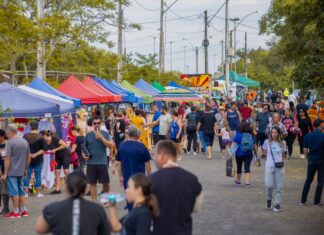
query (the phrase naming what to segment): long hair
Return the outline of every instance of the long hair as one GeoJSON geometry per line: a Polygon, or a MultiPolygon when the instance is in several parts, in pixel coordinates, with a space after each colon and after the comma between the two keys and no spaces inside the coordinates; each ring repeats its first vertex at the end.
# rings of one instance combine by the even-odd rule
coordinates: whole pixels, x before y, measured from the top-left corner
{"type": "Polygon", "coordinates": [[[71,128],[72,132],[74,130],[79,133],[79,134],[83,136],[84,135],[83,130],[79,127],[81,126],[75,125],[71,128]]]}
{"type": "Polygon", "coordinates": [[[249,133],[253,135],[253,133],[250,123],[246,120],[248,119],[242,119],[242,120],[237,130],[238,132],[245,133],[249,133]]]}
{"type": "Polygon", "coordinates": [[[272,138],[272,134],[271,131],[269,135],[268,139],[269,137],[269,142],[278,141],[280,143],[282,143],[284,139],[282,134],[280,128],[276,126],[275,125],[272,129],[273,131],[273,129],[277,131],[278,133],[278,138],[279,139],[275,140],[272,138]]]}
{"type": "Polygon", "coordinates": [[[141,173],[130,176],[134,183],[136,188],[141,188],[144,196],[145,198],[144,205],[147,206],[150,211],[152,215],[152,216],[156,217],[158,216],[160,212],[159,210],[158,201],[155,195],[153,194],[152,193],[152,185],[150,180],[148,177],[141,173]]]}
{"type": "Polygon", "coordinates": [[[77,199],[75,198],[79,198],[83,195],[84,195],[86,189],[87,181],[86,177],[83,172],[76,171],[69,174],[66,179],[67,187],[67,189],[71,197],[77,199]]]}

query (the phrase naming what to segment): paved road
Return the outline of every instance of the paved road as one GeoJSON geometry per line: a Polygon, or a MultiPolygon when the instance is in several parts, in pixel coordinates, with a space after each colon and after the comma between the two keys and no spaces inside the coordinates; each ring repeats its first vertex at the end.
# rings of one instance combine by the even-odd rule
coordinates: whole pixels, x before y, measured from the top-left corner
{"type": "MultiPolygon", "coordinates": [[[[282,207],[284,212],[276,213],[265,209],[265,197],[263,180],[264,176],[264,165],[260,168],[252,167],[253,176],[252,181],[252,188],[248,189],[241,187],[234,186],[234,180],[225,176],[225,160],[221,159],[217,151],[213,160],[206,160],[200,155],[196,156],[184,155],[180,165],[189,170],[195,172],[199,178],[204,188],[205,194],[205,200],[203,208],[201,212],[193,216],[193,235],[213,235],[220,234],[224,235],[247,234],[270,234],[301,235],[305,234],[320,235],[324,235],[324,207],[316,207],[311,205],[315,189],[313,184],[309,197],[309,205],[303,207],[299,205],[299,200],[305,176],[306,165],[305,160],[295,158],[286,162],[286,173],[282,207]]],[[[57,196],[48,195],[43,199],[38,199],[31,197],[28,200],[30,214],[30,218],[12,219],[0,218],[0,235],[29,235],[34,234],[33,229],[37,217],[41,212],[43,207],[51,201],[58,200],[64,197],[63,195],[57,196]]],[[[121,190],[117,183],[117,177],[113,176],[112,190],[117,192],[121,190]]],[[[120,206],[119,215],[125,213],[120,206]]]]}

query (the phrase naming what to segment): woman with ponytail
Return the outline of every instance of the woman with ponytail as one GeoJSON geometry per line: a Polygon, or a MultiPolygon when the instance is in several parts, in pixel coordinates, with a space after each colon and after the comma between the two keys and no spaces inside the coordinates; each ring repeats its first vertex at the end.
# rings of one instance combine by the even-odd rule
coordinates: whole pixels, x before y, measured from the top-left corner
{"type": "Polygon", "coordinates": [[[91,234],[96,235],[111,235],[111,229],[104,208],[96,203],[84,199],[84,194],[86,189],[87,179],[83,172],[75,171],[67,176],[66,183],[66,191],[68,194],[68,198],[62,201],[51,203],[45,207],[42,214],[38,219],[36,223],[35,230],[38,234],[44,234],[48,233],[57,234],[68,234],[87,235],[91,234]]]}
{"type": "Polygon", "coordinates": [[[148,177],[141,173],[132,176],[128,181],[127,187],[125,192],[127,201],[133,204],[133,209],[125,216],[121,219],[118,218],[116,208],[116,203],[111,203],[106,205],[109,209],[110,217],[109,217],[113,232],[121,232],[121,234],[134,235],[148,235],[152,233],[153,229],[153,225],[152,221],[153,217],[157,217],[159,214],[159,210],[157,198],[152,193],[152,188],[151,183],[148,177]]]}

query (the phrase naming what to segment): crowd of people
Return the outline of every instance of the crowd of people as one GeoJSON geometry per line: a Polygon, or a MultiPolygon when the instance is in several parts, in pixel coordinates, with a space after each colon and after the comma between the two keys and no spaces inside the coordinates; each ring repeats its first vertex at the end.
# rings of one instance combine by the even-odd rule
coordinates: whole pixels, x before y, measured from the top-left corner
{"type": "Polygon", "coordinates": [[[43,165],[44,153],[50,153],[54,158],[55,188],[50,195],[62,194],[62,175],[64,175],[65,189],[69,196],[66,200],[53,203],[45,207],[36,224],[36,230],[39,234],[50,232],[57,234],[108,234],[112,232],[120,232],[124,234],[191,234],[192,228],[191,214],[201,208],[203,196],[202,187],[195,175],[179,167],[178,163],[189,155],[210,160],[218,156],[214,151],[218,144],[223,159],[233,158],[236,162],[236,174],[234,184],[241,187],[244,173],[244,187],[249,188],[253,186],[251,181],[251,166],[253,159],[266,158],[265,170],[266,208],[281,211],[285,159],[292,159],[295,139],[298,139],[300,158],[308,158],[307,177],[300,201],[300,205],[305,205],[312,181],[316,173],[318,177],[314,205],[320,205],[324,181],[324,131],[323,108],[319,109],[315,103],[308,105],[302,97],[297,97],[286,90],[282,93],[277,92],[267,93],[249,92],[242,101],[207,99],[202,104],[192,104],[184,103],[179,106],[169,107],[153,104],[151,118],[141,109],[131,108],[121,111],[110,111],[105,115],[98,110],[92,117],[86,118],[88,114],[83,108],[79,113],[79,123],[70,128],[71,134],[69,144],[47,129],[39,132],[36,120],[30,123],[31,132],[19,138],[15,127],[10,126],[6,131],[0,130],[1,179],[6,188],[5,192],[1,192],[2,214],[9,218],[28,217],[27,202],[32,175],[37,198],[43,198],[41,173],[43,165]],[[110,193],[110,183],[109,166],[113,175],[118,174],[120,186],[125,190],[128,214],[120,219],[117,214],[116,203],[110,202],[105,204],[109,211],[108,219],[103,208],[97,205],[97,183],[102,184],[102,194],[110,193]],[[158,171],[152,172],[151,161],[153,157],[158,171]],[[9,213],[9,198],[13,199],[13,211],[9,213]],[[83,199],[87,196],[91,196],[92,202],[83,199]],[[69,172],[73,165],[73,173],[69,172]]]}

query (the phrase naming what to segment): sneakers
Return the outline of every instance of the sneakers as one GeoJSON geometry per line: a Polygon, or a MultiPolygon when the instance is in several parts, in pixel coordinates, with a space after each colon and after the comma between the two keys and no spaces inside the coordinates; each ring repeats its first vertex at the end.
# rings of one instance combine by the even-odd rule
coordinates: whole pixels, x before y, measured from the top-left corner
{"type": "Polygon", "coordinates": [[[272,201],[271,200],[267,200],[266,208],[269,209],[271,209],[271,205],[272,201]]]}
{"type": "Polygon", "coordinates": [[[273,210],[276,212],[281,212],[282,210],[280,206],[281,205],[276,205],[273,210]]]}
{"type": "Polygon", "coordinates": [[[2,209],[0,213],[0,216],[6,216],[9,212],[9,210],[6,210],[2,209]]]}
{"type": "Polygon", "coordinates": [[[49,194],[53,195],[57,194],[61,194],[61,190],[58,191],[56,190],[53,191],[49,194]]]}
{"type": "Polygon", "coordinates": [[[251,184],[247,183],[245,184],[245,188],[251,188],[251,184]]]}
{"type": "Polygon", "coordinates": [[[188,152],[186,148],[183,148],[184,153],[187,153],[188,152]]]}
{"type": "Polygon", "coordinates": [[[235,184],[238,186],[242,185],[241,184],[241,182],[237,180],[235,180],[235,184]]]}
{"type": "Polygon", "coordinates": [[[195,152],[193,152],[193,155],[196,156],[198,154],[195,152]]]}
{"type": "Polygon", "coordinates": [[[324,205],[321,203],[314,203],[314,206],[322,207],[324,205]]]}
{"type": "Polygon", "coordinates": [[[305,155],[303,154],[301,154],[300,157],[301,159],[305,159],[305,155]]]}
{"type": "Polygon", "coordinates": [[[21,213],[21,217],[28,217],[29,215],[28,211],[24,211],[21,213]]]}
{"type": "Polygon", "coordinates": [[[300,205],[301,206],[305,206],[306,204],[306,202],[300,202],[299,206],[300,205]]]}
{"type": "Polygon", "coordinates": [[[40,193],[38,193],[36,197],[37,198],[43,198],[44,196],[44,194],[40,193]]]}
{"type": "Polygon", "coordinates": [[[25,198],[28,198],[29,196],[29,194],[27,193],[25,193],[25,198]]]}
{"type": "Polygon", "coordinates": [[[6,217],[7,218],[11,218],[9,219],[16,218],[21,218],[21,214],[19,213],[17,213],[11,212],[7,214],[6,217]]]}
{"type": "Polygon", "coordinates": [[[91,194],[89,190],[84,196],[91,196],[91,194]]]}

